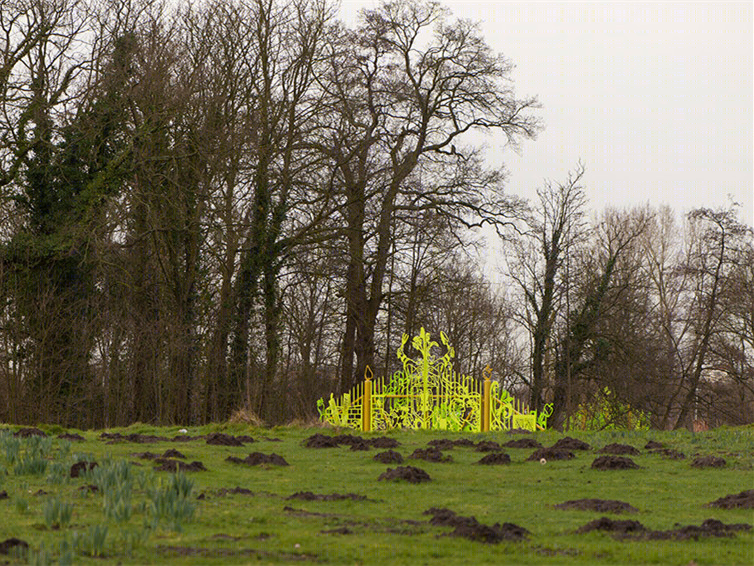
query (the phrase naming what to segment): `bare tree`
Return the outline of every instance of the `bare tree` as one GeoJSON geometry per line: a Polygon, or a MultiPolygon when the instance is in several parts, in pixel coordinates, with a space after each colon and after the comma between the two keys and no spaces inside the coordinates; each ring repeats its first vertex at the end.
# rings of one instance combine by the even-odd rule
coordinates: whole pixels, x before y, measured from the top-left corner
{"type": "Polygon", "coordinates": [[[581,183],[584,173],[584,167],[580,165],[565,182],[555,186],[548,182],[537,192],[539,200],[522,218],[522,235],[510,241],[514,252],[512,260],[508,262],[509,275],[525,298],[525,307],[519,317],[530,337],[531,353],[530,402],[533,409],[541,410],[545,402],[544,391],[547,384],[547,363],[556,318],[564,305],[562,301],[570,274],[563,271],[569,256],[582,243],[586,230],[583,219],[585,203],[585,195],[581,183]]]}
{"type": "Polygon", "coordinates": [[[502,56],[494,56],[474,25],[464,20],[447,24],[444,11],[437,3],[387,2],[362,13],[362,24],[356,31],[337,29],[331,36],[328,70],[320,80],[328,107],[316,147],[331,163],[342,202],[343,236],[349,259],[346,278],[346,310],[340,379],[342,388],[349,388],[369,364],[374,366],[376,321],[384,295],[384,288],[391,248],[392,226],[401,207],[417,210],[432,208],[443,214],[452,215],[470,225],[501,216],[506,210],[490,191],[499,181],[499,173],[483,171],[478,151],[461,145],[467,131],[486,130],[502,132],[510,141],[534,135],[536,124],[527,112],[535,101],[516,99],[510,86],[510,65],[502,56]],[[407,181],[419,165],[443,171],[445,181],[412,193],[407,181]]]}

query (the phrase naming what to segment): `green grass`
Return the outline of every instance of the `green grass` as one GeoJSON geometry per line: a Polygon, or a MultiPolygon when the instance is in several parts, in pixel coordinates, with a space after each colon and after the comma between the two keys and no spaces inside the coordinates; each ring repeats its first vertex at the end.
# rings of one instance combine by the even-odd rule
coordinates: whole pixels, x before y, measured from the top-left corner
{"type": "MultiPolygon", "coordinates": [[[[87,442],[44,442],[21,440],[20,446],[0,429],[0,491],[6,490],[9,498],[0,500],[0,542],[14,536],[30,543],[29,555],[0,556],[0,562],[102,564],[103,560],[126,564],[164,563],[185,564],[273,563],[306,561],[336,564],[572,564],[754,564],[754,530],[730,537],[680,541],[618,541],[606,533],[573,534],[577,528],[605,514],[552,509],[552,505],[568,500],[586,498],[618,499],[640,509],[633,515],[608,515],[613,519],[636,519],[649,528],[662,531],[715,518],[727,523],[754,523],[752,509],[725,510],[703,506],[719,497],[754,488],[754,427],[724,428],[695,435],[687,432],[632,432],[571,433],[596,448],[615,442],[633,445],[643,453],[632,458],[642,469],[619,471],[598,471],[590,469],[596,451],[578,452],[572,461],[525,462],[532,449],[505,449],[513,463],[503,466],[475,465],[484,454],[461,446],[445,452],[455,460],[447,464],[408,459],[403,463],[427,470],[433,481],[420,484],[376,481],[389,466],[371,460],[379,450],[351,451],[347,448],[305,449],[301,442],[314,433],[359,432],[296,428],[254,429],[239,425],[219,425],[190,429],[191,436],[217,431],[254,436],[258,442],[239,447],[212,446],[198,440],[190,443],[104,444],[97,431],[77,431],[87,442]],[[512,522],[532,532],[528,541],[488,544],[443,535],[452,529],[429,525],[425,509],[442,506],[486,524],[512,522]],[[188,462],[200,460],[209,471],[178,475],[152,471],[152,462],[131,456],[137,452],[162,453],[171,447],[184,453],[188,462]],[[227,456],[244,457],[255,451],[282,455],[291,466],[242,466],[224,461],[227,456]],[[309,501],[286,499],[297,491],[364,495],[369,500],[309,501]],[[650,438],[688,455],[686,460],[667,460],[642,449],[650,438]],[[729,464],[723,469],[695,469],[689,465],[694,454],[723,456],[729,464]],[[101,471],[73,479],[64,474],[76,460],[99,461],[101,471]],[[255,495],[217,495],[218,489],[249,488],[255,495]],[[95,494],[79,488],[92,482],[105,487],[95,494]],[[350,534],[321,532],[346,527],[350,534]],[[263,441],[263,436],[281,438],[281,442],[263,441]]],[[[436,438],[507,441],[518,437],[500,433],[476,434],[394,431],[386,434],[397,439],[404,457],[436,438]]],[[[180,427],[134,426],[110,431],[174,437],[180,427]]],[[[532,435],[547,447],[563,434],[550,430],[532,435]]]]}

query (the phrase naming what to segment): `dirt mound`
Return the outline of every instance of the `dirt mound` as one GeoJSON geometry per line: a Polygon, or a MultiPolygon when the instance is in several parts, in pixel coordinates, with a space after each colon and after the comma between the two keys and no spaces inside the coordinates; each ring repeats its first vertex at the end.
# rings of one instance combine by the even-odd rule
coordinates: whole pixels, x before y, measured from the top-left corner
{"type": "Polygon", "coordinates": [[[428,446],[432,447],[439,450],[449,450],[455,448],[455,441],[448,439],[435,439],[428,442],[428,446]]]}
{"type": "Polygon", "coordinates": [[[94,468],[98,466],[98,462],[91,462],[81,461],[73,464],[70,469],[70,477],[75,478],[79,477],[85,472],[94,468]]]}
{"type": "Polygon", "coordinates": [[[373,459],[379,462],[384,464],[399,463],[403,463],[403,458],[401,454],[395,451],[391,450],[387,450],[387,451],[376,454],[373,459]]]}
{"type": "Polygon", "coordinates": [[[497,442],[493,441],[479,441],[475,446],[475,450],[479,452],[485,452],[502,451],[503,449],[501,445],[497,442]]]}
{"type": "Polygon", "coordinates": [[[508,434],[531,434],[534,432],[533,431],[526,429],[517,428],[513,428],[508,431],[508,434]]]}
{"type": "Polygon", "coordinates": [[[543,448],[542,444],[532,438],[520,438],[520,439],[508,441],[507,443],[503,444],[504,447],[513,448],[536,449],[543,448]]]}
{"type": "Polygon", "coordinates": [[[0,491],[0,500],[8,499],[9,497],[7,493],[7,491],[3,490],[4,491],[0,491]]]}
{"type": "Polygon", "coordinates": [[[38,428],[33,427],[31,428],[22,428],[16,431],[13,435],[15,437],[27,438],[33,436],[42,436],[46,437],[48,435],[38,428]]]}
{"type": "Polygon", "coordinates": [[[108,444],[123,442],[129,442],[142,444],[149,443],[167,442],[169,439],[165,437],[152,435],[145,435],[134,433],[127,435],[123,435],[120,433],[112,433],[102,432],[99,437],[100,440],[109,440],[108,444]]]}
{"type": "Polygon", "coordinates": [[[629,458],[619,456],[607,455],[605,456],[601,456],[595,459],[592,463],[591,468],[598,470],[613,470],[634,469],[638,469],[639,467],[634,461],[629,458]]]}
{"type": "Polygon", "coordinates": [[[289,466],[288,462],[283,457],[274,453],[267,455],[259,452],[250,453],[246,458],[241,458],[230,456],[225,460],[233,463],[251,465],[262,465],[267,464],[281,466],[289,466]]]}
{"type": "Polygon", "coordinates": [[[576,532],[581,534],[597,530],[620,534],[643,532],[648,530],[640,522],[629,520],[613,520],[607,517],[603,517],[594,520],[579,528],[576,532]]]}
{"type": "Polygon", "coordinates": [[[448,455],[444,455],[439,449],[431,447],[426,449],[417,449],[407,458],[414,459],[420,459],[432,462],[447,463],[454,461],[452,457],[448,455]]]}
{"type": "Polygon", "coordinates": [[[315,494],[312,492],[306,491],[308,492],[297,492],[286,498],[287,500],[298,499],[308,501],[334,501],[343,500],[364,501],[368,500],[366,496],[351,493],[345,494],[334,493],[330,494],[315,494]]]}
{"type": "Polygon", "coordinates": [[[712,454],[707,456],[700,456],[694,459],[694,460],[691,464],[692,467],[701,468],[712,467],[716,468],[725,467],[727,463],[725,459],[713,456],[712,454]]]}
{"type": "Polygon", "coordinates": [[[491,526],[479,523],[474,516],[468,517],[460,516],[448,509],[431,508],[423,513],[433,516],[429,523],[433,525],[454,527],[454,531],[446,535],[466,538],[470,540],[492,544],[504,541],[512,541],[525,540],[530,533],[524,528],[511,523],[495,524],[491,526]]]}
{"type": "Polygon", "coordinates": [[[208,471],[201,461],[194,461],[190,463],[186,463],[179,460],[175,460],[166,458],[157,458],[154,462],[158,464],[154,469],[154,471],[161,471],[174,472],[183,471],[187,472],[200,471],[208,471]]]}
{"type": "Polygon", "coordinates": [[[0,542],[0,554],[10,554],[11,552],[15,552],[28,550],[29,546],[27,542],[23,540],[13,537],[0,542]]]}
{"type": "Polygon", "coordinates": [[[340,444],[348,445],[350,446],[356,444],[362,444],[366,442],[364,438],[360,436],[356,435],[348,434],[341,434],[333,437],[334,441],[340,444]]]}
{"type": "Polygon", "coordinates": [[[557,449],[572,450],[591,450],[591,446],[587,443],[578,439],[570,437],[563,437],[556,442],[551,448],[557,449]]]}
{"type": "Polygon", "coordinates": [[[253,443],[257,441],[252,437],[248,435],[239,435],[235,437],[237,438],[236,439],[244,443],[244,444],[249,443],[253,443]]]}
{"type": "Polygon", "coordinates": [[[672,530],[662,531],[650,531],[637,538],[652,540],[666,540],[670,539],[679,540],[698,539],[704,537],[732,537],[734,533],[738,531],[751,530],[752,526],[748,524],[725,524],[718,520],[714,519],[708,519],[698,526],[694,525],[682,526],[672,530]]]}
{"type": "Polygon", "coordinates": [[[338,441],[334,437],[317,433],[304,440],[303,445],[308,448],[329,448],[338,447],[339,445],[338,441]]]}
{"type": "Polygon", "coordinates": [[[568,510],[581,510],[594,511],[604,513],[630,513],[639,512],[636,508],[627,503],[615,500],[587,499],[580,499],[568,501],[552,506],[557,509],[568,510]]]}
{"type": "Polygon", "coordinates": [[[389,449],[398,447],[400,444],[396,439],[388,437],[383,436],[370,439],[368,442],[374,447],[380,449],[389,449]]]}
{"type": "Polygon", "coordinates": [[[419,483],[432,480],[431,479],[427,472],[419,468],[411,466],[399,466],[394,469],[388,468],[387,471],[380,475],[377,481],[386,480],[404,480],[410,483],[419,483]]]}
{"type": "Polygon", "coordinates": [[[147,451],[148,452],[132,453],[132,456],[141,459],[146,459],[153,460],[160,457],[160,455],[147,451]]]}
{"type": "Polygon", "coordinates": [[[547,460],[569,460],[574,458],[575,456],[571,451],[563,449],[558,449],[551,447],[547,448],[542,448],[537,450],[528,457],[526,461],[540,461],[543,457],[547,460]]]}
{"type": "Polygon", "coordinates": [[[173,442],[188,442],[200,440],[205,440],[207,436],[192,436],[184,434],[174,436],[171,440],[173,442]]]}
{"type": "Polygon", "coordinates": [[[250,495],[248,496],[254,495],[252,491],[248,489],[239,487],[238,486],[234,488],[222,488],[217,491],[217,496],[236,495],[234,494],[245,495],[250,495]]]}
{"type": "Polygon", "coordinates": [[[163,458],[175,458],[184,459],[187,457],[177,450],[173,449],[167,449],[162,455],[163,458]]]}
{"type": "Polygon", "coordinates": [[[706,505],[709,507],[716,507],[726,509],[740,508],[749,509],[754,509],[754,490],[746,490],[736,494],[728,495],[718,499],[706,505]]]}
{"type": "Polygon", "coordinates": [[[78,442],[85,441],[84,437],[78,434],[66,433],[64,433],[57,436],[58,439],[78,442]]]}
{"type": "Polygon", "coordinates": [[[366,441],[363,441],[359,442],[355,442],[351,444],[350,450],[353,451],[367,451],[372,449],[372,448],[371,444],[366,441]]]}
{"type": "Polygon", "coordinates": [[[206,436],[206,444],[210,445],[233,446],[243,446],[244,444],[242,441],[234,436],[222,433],[211,433],[206,436]]]}
{"type": "Polygon", "coordinates": [[[618,455],[640,455],[639,450],[632,446],[624,444],[613,443],[605,446],[598,451],[600,453],[618,455]]]}
{"type": "Polygon", "coordinates": [[[672,449],[664,448],[656,449],[650,450],[650,453],[662,455],[665,458],[675,460],[685,459],[687,457],[683,453],[672,449]]]}
{"type": "Polygon", "coordinates": [[[653,440],[649,440],[645,446],[644,447],[645,450],[651,450],[664,449],[665,445],[662,443],[653,440]]]}
{"type": "Polygon", "coordinates": [[[509,464],[511,463],[511,459],[509,455],[501,452],[495,452],[485,456],[476,463],[486,465],[492,465],[509,464]]]}

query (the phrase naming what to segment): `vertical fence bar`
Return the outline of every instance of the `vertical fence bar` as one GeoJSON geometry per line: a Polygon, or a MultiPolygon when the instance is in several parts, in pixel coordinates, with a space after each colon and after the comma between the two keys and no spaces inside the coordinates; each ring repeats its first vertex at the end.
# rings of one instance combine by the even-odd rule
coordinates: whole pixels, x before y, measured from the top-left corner
{"type": "Polygon", "coordinates": [[[364,382],[362,404],[362,431],[368,432],[371,431],[371,402],[372,384],[371,380],[368,376],[364,382]]]}
{"type": "Polygon", "coordinates": [[[488,432],[490,429],[490,419],[491,397],[491,381],[489,377],[486,377],[483,385],[482,420],[482,432],[488,432]]]}

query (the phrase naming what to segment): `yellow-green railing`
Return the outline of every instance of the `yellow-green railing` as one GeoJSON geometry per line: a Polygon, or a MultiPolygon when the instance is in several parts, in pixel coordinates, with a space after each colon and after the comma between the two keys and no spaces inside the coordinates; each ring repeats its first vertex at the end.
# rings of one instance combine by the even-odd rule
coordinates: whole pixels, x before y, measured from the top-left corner
{"type": "Polygon", "coordinates": [[[383,378],[374,379],[370,367],[365,370],[365,381],[337,399],[332,394],[327,404],[322,398],[317,403],[321,420],[337,426],[356,428],[365,431],[395,428],[484,431],[518,428],[530,430],[545,429],[547,419],[552,412],[552,405],[548,405],[540,415],[515,399],[495,381],[491,380],[491,367],[484,368],[484,382],[469,376],[460,376],[453,371],[451,362],[454,352],[443,332],[440,337],[447,351],[440,359],[432,356],[432,348],[438,346],[422,328],[419,336],[414,337],[412,345],[421,355],[420,359],[411,359],[403,352],[409,337],[405,334],[397,354],[403,363],[403,369],[387,380],[383,378]]]}

